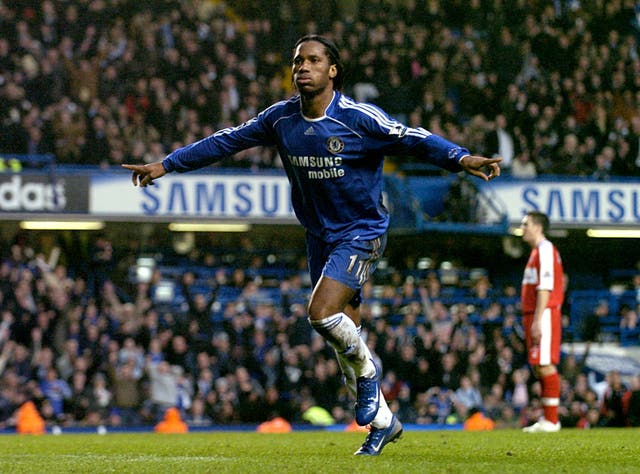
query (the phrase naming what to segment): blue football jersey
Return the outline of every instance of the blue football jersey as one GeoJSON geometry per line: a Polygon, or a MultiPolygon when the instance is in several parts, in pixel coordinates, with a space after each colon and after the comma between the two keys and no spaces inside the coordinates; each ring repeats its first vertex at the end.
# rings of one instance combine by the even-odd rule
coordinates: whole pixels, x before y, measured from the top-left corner
{"type": "Polygon", "coordinates": [[[388,228],[389,216],[382,199],[382,169],[385,155],[412,155],[452,172],[461,172],[460,158],[471,153],[467,149],[450,142],[421,128],[410,128],[400,123],[372,104],[359,103],[336,91],[323,117],[312,119],[302,116],[299,95],[275,104],[264,110],[256,117],[239,126],[223,129],[206,138],[177,150],[168,155],[162,163],[168,172],[184,172],[204,167],[245,149],[256,146],[276,146],[291,184],[292,204],[296,216],[307,231],[328,243],[356,239],[371,240],[383,234],[388,228]]]}

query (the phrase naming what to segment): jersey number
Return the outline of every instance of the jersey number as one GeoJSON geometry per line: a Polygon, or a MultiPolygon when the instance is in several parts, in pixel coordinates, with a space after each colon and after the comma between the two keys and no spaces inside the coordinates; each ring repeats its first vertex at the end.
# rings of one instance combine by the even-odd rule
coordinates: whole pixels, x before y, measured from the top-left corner
{"type": "Polygon", "coordinates": [[[365,262],[361,261],[363,260],[358,261],[358,255],[351,255],[349,259],[349,264],[347,268],[347,273],[352,273],[353,270],[357,262],[357,268],[355,273],[355,277],[361,281],[363,272],[366,267],[365,262]]]}

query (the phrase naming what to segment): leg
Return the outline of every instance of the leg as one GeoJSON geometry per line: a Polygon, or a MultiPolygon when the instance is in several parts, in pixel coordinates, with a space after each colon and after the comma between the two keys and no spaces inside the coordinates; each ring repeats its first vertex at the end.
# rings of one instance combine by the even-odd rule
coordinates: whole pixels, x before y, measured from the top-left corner
{"type": "MultiPolygon", "coordinates": [[[[330,277],[321,276],[312,293],[308,308],[309,317],[311,321],[323,319],[337,313],[345,311],[349,302],[356,295],[356,290],[351,288],[340,282],[330,277]]],[[[358,320],[356,324],[359,324],[359,312],[357,315],[358,320]]],[[[355,325],[357,321],[353,321],[355,325]]]]}
{"type": "Polygon", "coordinates": [[[555,432],[560,430],[560,424],[558,418],[558,408],[560,396],[560,379],[556,368],[560,358],[561,319],[560,310],[552,310],[548,308],[544,311],[542,319],[540,344],[536,345],[531,344],[530,334],[526,334],[529,362],[532,366],[536,377],[540,381],[542,394],[542,402],[544,413],[543,418],[531,426],[525,427],[523,431],[532,433],[539,432],[555,432]]]}
{"type": "Polygon", "coordinates": [[[376,369],[370,358],[368,349],[360,337],[355,323],[349,315],[344,312],[349,302],[356,295],[356,290],[350,288],[342,283],[326,276],[322,276],[318,282],[312,294],[308,310],[311,325],[332,345],[338,354],[345,359],[355,372],[356,377],[365,377],[370,378],[375,375],[376,369]]]}
{"type": "MultiPolygon", "coordinates": [[[[344,359],[337,351],[336,353],[337,361],[343,373],[347,389],[355,400],[357,392],[356,385],[356,377],[355,372],[346,359],[344,359]]],[[[358,331],[358,335],[361,336],[360,332],[361,328],[360,323],[360,316],[359,307],[357,308],[350,304],[348,304],[344,311],[354,322],[358,331]]]]}
{"type": "Polygon", "coordinates": [[[371,358],[368,349],[360,337],[357,327],[353,321],[344,311],[356,292],[347,286],[327,276],[322,276],[314,289],[309,306],[309,318],[312,326],[335,350],[341,365],[348,365],[353,371],[356,378],[356,398],[355,413],[357,423],[363,426],[372,422],[378,413],[380,404],[380,376],[379,371],[371,358]]]}
{"type": "Polygon", "coordinates": [[[372,359],[371,353],[359,334],[360,317],[359,308],[359,293],[361,286],[373,271],[386,244],[386,235],[371,241],[352,241],[335,244],[327,244],[313,236],[307,235],[307,249],[309,260],[309,267],[314,288],[308,308],[310,324],[335,348],[339,363],[345,375],[347,384],[353,394],[355,384],[356,406],[356,421],[361,425],[371,424],[375,427],[389,427],[391,422],[391,413],[382,397],[379,380],[380,374],[372,359]]]}
{"type": "Polygon", "coordinates": [[[560,360],[561,324],[561,315],[559,310],[547,308],[543,313],[542,322],[542,331],[540,343],[540,358],[538,367],[536,368],[537,376],[541,383],[542,393],[542,403],[544,410],[544,415],[545,419],[555,424],[558,424],[558,408],[560,396],[560,379],[556,367],[560,360]]]}
{"type": "MultiPolygon", "coordinates": [[[[372,427],[381,429],[389,427],[393,421],[392,419],[393,415],[381,391],[379,397],[379,410],[375,417],[371,423],[372,427]]],[[[346,361],[342,361],[342,357],[338,354],[338,362],[342,369],[345,376],[345,382],[351,394],[355,397],[357,392],[356,387],[356,379],[355,372],[351,368],[346,361]]],[[[361,327],[359,324],[360,314],[359,303],[353,302],[348,304],[344,312],[348,314],[357,326],[359,336],[361,327]]],[[[365,341],[363,341],[368,354],[368,358],[372,360],[374,359],[365,341]]]]}
{"type": "Polygon", "coordinates": [[[373,362],[372,354],[360,336],[359,329],[360,316],[359,308],[352,303],[355,291],[323,275],[314,290],[309,307],[310,320],[312,325],[335,349],[338,362],[345,376],[345,382],[349,390],[356,398],[356,420],[361,425],[366,425],[370,423],[377,428],[387,428],[392,422],[392,414],[379,387],[379,371],[373,362]],[[338,301],[349,301],[343,305],[344,312],[337,312],[336,302],[327,304],[330,295],[338,301]]]}
{"type": "Polygon", "coordinates": [[[542,405],[544,412],[544,418],[551,423],[558,424],[558,408],[560,396],[560,378],[555,365],[549,364],[551,365],[540,366],[536,367],[537,377],[541,384],[542,405]]]}

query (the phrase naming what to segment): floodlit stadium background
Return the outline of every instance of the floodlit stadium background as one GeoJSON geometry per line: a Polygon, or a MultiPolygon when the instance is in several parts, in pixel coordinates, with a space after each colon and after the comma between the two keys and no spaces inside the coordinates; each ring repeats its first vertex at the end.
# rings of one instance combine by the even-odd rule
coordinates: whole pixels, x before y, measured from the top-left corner
{"type": "Polygon", "coordinates": [[[625,393],[637,395],[639,373],[637,312],[640,287],[638,244],[640,153],[640,69],[637,12],[632,1],[591,2],[517,2],[507,10],[495,2],[242,2],[241,6],[216,2],[15,1],[0,7],[0,127],[1,369],[0,428],[15,429],[15,409],[32,398],[49,426],[154,425],[168,406],[177,404],[191,425],[257,424],[279,414],[298,424],[309,405],[322,406],[338,425],[351,422],[351,406],[330,353],[308,329],[303,308],[309,293],[304,259],[304,236],[288,208],[286,180],[273,149],[251,149],[204,173],[167,177],[147,194],[132,186],[120,163],[156,161],[175,148],[242,121],[292,93],[289,69],[290,47],[301,34],[313,31],[329,34],[342,47],[348,68],[347,95],[376,103],[402,121],[446,136],[485,156],[513,152],[502,177],[488,185],[439,172],[414,160],[387,159],[386,198],[393,217],[390,242],[384,261],[365,290],[365,334],[385,365],[385,389],[408,425],[424,426],[459,425],[468,410],[456,395],[462,374],[469,375],[482,397],[484,409],[502,426],[517,426],[536,416],[537,389],[525,366],[519,337],[517,291],[527,251],[516,235],[521,214],[532,207],[549,213],[568,276],[565,333],[563,425],[578,426],[631,424],[639,421],[607,399],[607,375],[615,368],[622,372],[625,393]],[[157,391],[148,362],[168,361],[169,392],[157,391]],[[42,381],[51,366],[70,391],[42,381]],[[425,313],[418,288],[429,288],[435,309],[425,313]],[[527,404],[512,400],[520,385],[524,383],[527,404]],[[195,277],[188,286],[195,310],[181,282],[187,272],[195,277]]]}

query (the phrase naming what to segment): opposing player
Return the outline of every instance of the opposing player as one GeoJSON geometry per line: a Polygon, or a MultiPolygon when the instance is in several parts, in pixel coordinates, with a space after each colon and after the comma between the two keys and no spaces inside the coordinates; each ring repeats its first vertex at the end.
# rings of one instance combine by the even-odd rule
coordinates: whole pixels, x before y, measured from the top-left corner
{"type": "Polygon", "coordinates": [[[556,365],[560,362],[561,326],[561,308],[564,296],[562,260],[557,249],[546,237],[549,229],[549,220],[546,214],[532,210],[526,214],[521,223],[523,240],[531,246],[532,250],[524,271],[521,290],[522,310],[529,364],[533,367],[534,373],[541,385],[542,404],[544,415],[536,423],[522,429],[526,433],[557,432],[561,427],[558,417],[558,408],[560,396],[560,380],[556,365]]]}
{"type": "Polygon", "coordinates": [[[343,67],[337,46],[322,36],[312,35],[299,39],[294,48],[292,70],[294,84],[299,94],[287,100],[276,103],[242,125],[221,130],[206,138],[172,152],[163,161],[145,165],[122,165],[133,172],[133,184],[145,187],[169,172],[185,172],[204,167],[244,149],[260,145],[276,145],[291,185],[292,203],[296,216],[307,231],[307,249],[309,270],[314,287],[308,307],[310,324],[334,348],[350,389],[355,396],[355,418],[359,425],[370,425],[370,431],[363,445],[354,453],[360,455],[379,455],[386,444],[399,438],[402,432],[402,425],[390,411],[380,390],[380,372],[359,332],[360,288],[374,270],[385,248],[389,216],[382,199],[382,168],[385,155],[413,155],[452,172],[464,171],[488,181],[500,174],[499,159],[490,159],[473,155],[466,149],[420,128],[407,128],[373,105],[358,103],[339,92],[343,83],[343,67]]]}

